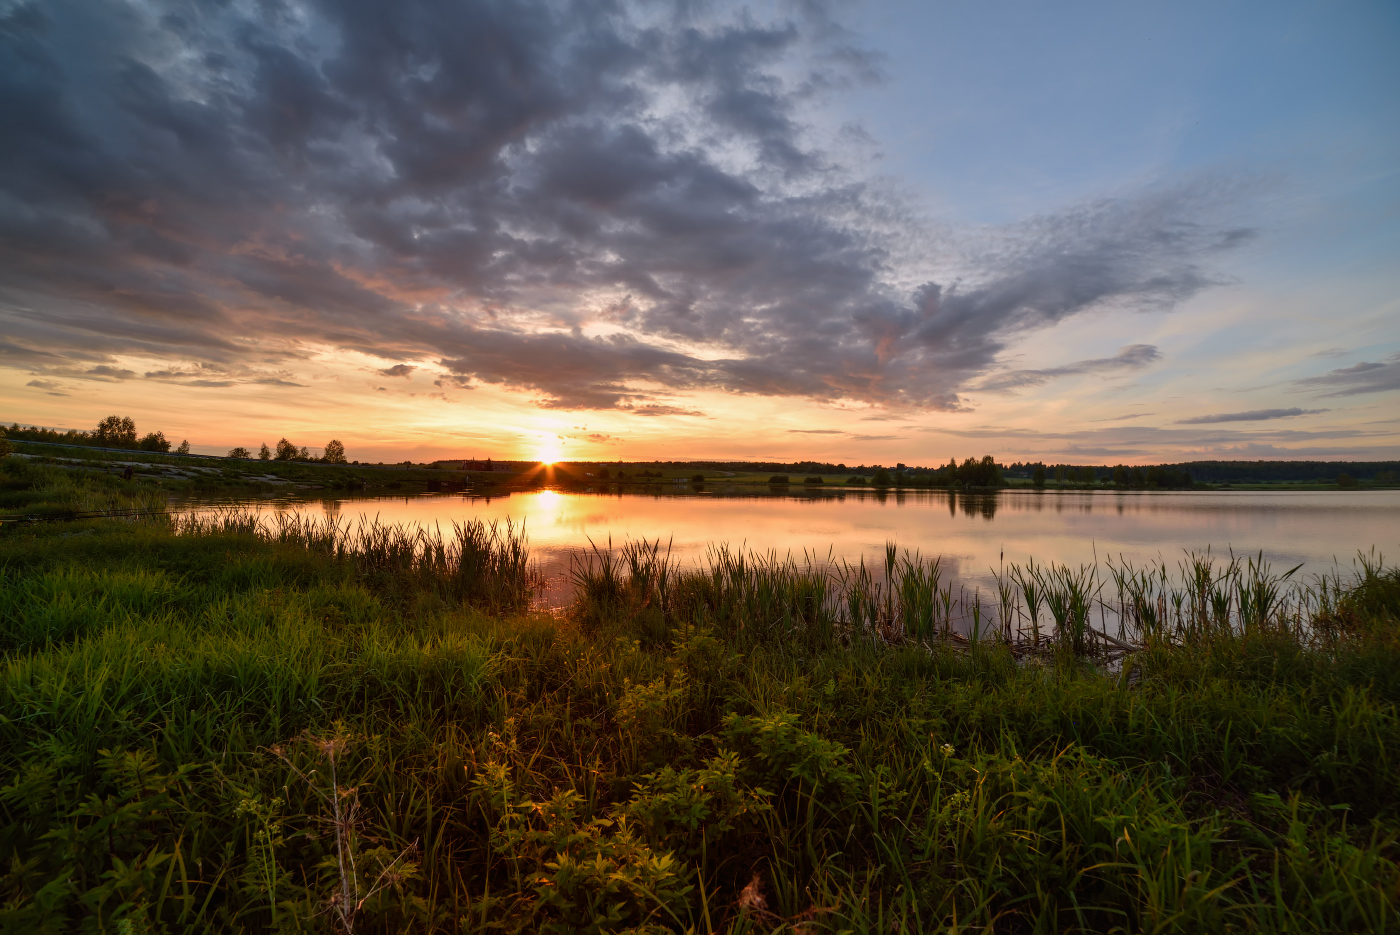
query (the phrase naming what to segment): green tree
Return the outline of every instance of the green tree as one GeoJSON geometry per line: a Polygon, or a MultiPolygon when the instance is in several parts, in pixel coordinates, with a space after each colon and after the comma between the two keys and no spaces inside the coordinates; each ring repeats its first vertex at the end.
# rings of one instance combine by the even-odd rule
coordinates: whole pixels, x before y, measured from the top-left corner
{"type": "Polygon", "coordinates": [[[181,454],[190,454],[190,443],[186,438],[176,449],[176,453],[181,454]]]}
{"type": "Polygon", "coordinates": [[[252,456],[249,450],[245,447],[234,447],[229,451],[227,457],[229,458],[246,459],[250,459],[252,456]]]}
{"type": "Polygon", "coordinates": [[[891,486],[893,482],[889,471],[883,467],[877,467],[872,479],[873,485],[883,487],[891,486]]]}
{"type": "Polygon", "coordinates": [[[130,417],[121,417],[113,415],[101,419],[92,437],[102,446],[131,448],[136,446],[137,440],[136,428],[133,421],[130,417]]]}
{"type": "Polygon", "coordinates": [[[289,461],[297,459],[300,454],[299,449],[287,439],[283,437],[278,442],[276,446],[275,459],[281,461],[289,461]]]}
{"type": "Polygon", "coordinates": [[[347,463],[344,446],[339,440],[333,439],[326,444],[323,454],[322,460],[328,463],[339,464],[343,464],[347,463]]]}
{"type": "Polygon", "coordinates": [[[0,458],[6,458],[13,450],[13,445],[9,440],[3,428],[0,428],[0,458]]]}
{"type": "Polygon", "coordinates": [[[1348,473],[1342,472],[1337,475],[1336,482],[1340,487],[1347,488],[1358,487],[1358,481],[1348,473]]]}
{"type": "Polygon", "coordinates": [[[1119,487],[1127,487],[1130,481],[1128,469],[1123,464],[1114,467],[1112,474],[1112,480],[1115,485],[1119,487]]]}
{"type": "Polygon", "coordinates": [[[266,461],[271,459],[272,453],[267,444],[263,443],[258,454],[258,458],[261,460],[266,461]]]}
{"type": "Polygon", "coordinates": [[[1037,463],[1033,469],[1032,478],[1033,487],[1042,488],[1046,485],[1046,471],[1043,464],[1037,463]]]}

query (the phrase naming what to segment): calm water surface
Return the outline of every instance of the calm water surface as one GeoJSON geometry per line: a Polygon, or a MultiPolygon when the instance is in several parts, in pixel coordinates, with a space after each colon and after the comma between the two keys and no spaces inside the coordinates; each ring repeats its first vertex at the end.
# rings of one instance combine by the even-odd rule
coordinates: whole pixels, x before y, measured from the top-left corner
{"type": "Polygon", "coordinates": [[[886,542],[942,559],[944,569],[970,587],[987,587],[999,562],[1055,561],[1073,564],[1120,556],[1136,563],[1162,558],[1174,564],[1186,550],[1256,554],[1261,551],[1281,571],[1302,563],[1301,576],[1349,569],[1357,552],[1375,550],[1393,561],[1400,553],[1400,490],[1304,492],[1189,491],[1185,492],[1013,491],[974,495],[930,492],[819,491],[787,494],[705,493],[580,493],[546,489],[489,496],[459,493],[349,499],[252,501],[241,505],[260,510],[332,517],[353,523],[363,520],[433,526],[474,518],[524,523],[533,555],[556,580],[548,597],[563,600],[562,573],[595,542],[600,548],[639,539],[660,540],[684,566],[703,561],[707,549],[720,542],[748,550],[881,564],[886,542]]]}

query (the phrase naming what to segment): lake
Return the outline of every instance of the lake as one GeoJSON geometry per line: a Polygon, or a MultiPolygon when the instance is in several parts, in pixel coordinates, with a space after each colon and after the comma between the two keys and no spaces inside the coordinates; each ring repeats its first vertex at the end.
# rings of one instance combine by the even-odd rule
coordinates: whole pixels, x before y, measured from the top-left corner
{"type": "Polygon", "coordinates": [[[1357,552],[1374,550],[1392,561],[1400,554],[1400,490],[1354,491],[1147,491],[1005,490],[993,493],[836,491],[745,492],[720,488],[701,492],[596,493],[545,489],[486,495],[464,493],[323,499],[241,501],[240,506],[261,511],[301,513],[355,523],[364,520],[428,526],[477,519],[524,524],[532,554],[551,579],[545,603],[558,604],[567,600],[566,574],[570,561],[597,547],[639,539],[660,540],[682,566],[701,562],[710,546],[722,543],[749,550],[881,565],[887,541],[941,560],[946,573],[970,589],[988,589],[998,564],[1034,560],[1076,564],[1121,557],[1136,564],[1160,558],[1174,565],[1186,550],[1256,555],[1261,551],[1279,572],[1302,564],[1298,577],[1349,570],[1357,552]]]}

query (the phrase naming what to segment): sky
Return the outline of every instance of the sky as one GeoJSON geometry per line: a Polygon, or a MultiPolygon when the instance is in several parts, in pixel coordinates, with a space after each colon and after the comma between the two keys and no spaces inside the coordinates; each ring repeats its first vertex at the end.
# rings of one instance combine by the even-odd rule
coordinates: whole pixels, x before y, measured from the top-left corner
{"type": "Polygon", "coordinates": [[[1396,3],[779,2],[761,4],[440,0],[188,3],[0,1],[0,421],[83,429],[114,412],[209,454],[286,438],[314,449],[337,437],[356,461],[469,457],[619,460],[739,459],[930,465],[990,453],[1003,462],[1148,463],[1211,459],[1400,459],[1400,14],[1396,3]]]}

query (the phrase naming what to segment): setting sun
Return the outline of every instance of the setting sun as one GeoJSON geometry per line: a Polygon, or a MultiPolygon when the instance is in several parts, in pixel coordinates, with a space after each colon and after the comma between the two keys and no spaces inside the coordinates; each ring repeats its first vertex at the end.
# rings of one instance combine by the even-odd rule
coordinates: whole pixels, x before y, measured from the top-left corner
{"type": "Polygon", "coordinates": [[[548,439],[542,441],[537,451],[537,456],[539,461],[544,464],[552,464],[558,461],[562,458],[562,448],[559,442],[555,439],[548,439]]]}

